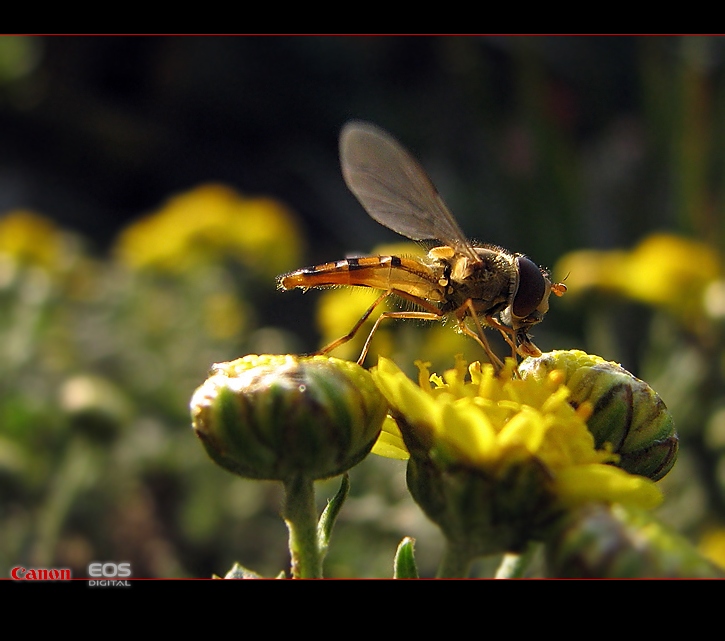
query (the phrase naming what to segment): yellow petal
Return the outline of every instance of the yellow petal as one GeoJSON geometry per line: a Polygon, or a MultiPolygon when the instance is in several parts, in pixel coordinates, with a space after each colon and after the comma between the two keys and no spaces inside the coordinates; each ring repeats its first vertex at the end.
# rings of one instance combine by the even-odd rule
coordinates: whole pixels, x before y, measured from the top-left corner
{"type": "Polygon", "coordinates": [[[371,373],[378,387],[392,407],[404,414],[409,423],[432,429],[440,415],[440,408],[436,403],[435,399],[416,385],[390,360],[380,357],[378,365],[371,373]]]}
{"type": "Polygon", "coordinates": [[[533,454],[537,453],[546,435],[546,428],[543,418],[539,412],[523,405],[518,414],[514,415],[506,424],[501,431],[498,439],[501,446],[505,448],[520,446],[524,447],[533,454]]]}
{"type": "Polygon", "coordinates": [[[559,495],[566,504],[573,505],[593,501],[615,502],[647,509],[651,509],[659,505],[663,499],[661,491],[652,480],[633,475],[613,466],[597,464],[589,464],[564,468],[557,473],[555,481],[559,495]]]}
{"type": "Polygon", "coordinates": [[[498,444],[496,431],[487,416],[474,404],[466,400],[444,405],[441,418],[441,433],[439,434],[446,445],[452,447],[462,459],[466,459],[475,463],[484,463],[496,460],[500,455],[500,448],[498,444]]]}
{"type": "Polygon", "coordinates": [[[372,453],[383,457],[401,460],[406,460],[410,457],[406,448],[401,434],[393,418],[387,417],[383,424],[382,430],[372,450],[372,453]]]}

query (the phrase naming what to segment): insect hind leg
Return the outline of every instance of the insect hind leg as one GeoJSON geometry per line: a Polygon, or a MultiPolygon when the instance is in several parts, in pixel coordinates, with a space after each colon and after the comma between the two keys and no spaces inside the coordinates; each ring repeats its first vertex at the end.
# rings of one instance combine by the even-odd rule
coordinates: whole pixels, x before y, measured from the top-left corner
{"type": "Polygon", "coordinates": [[[440,310],[425,300],[412,295],[406,292],[392,288],[386,291],[373,302],[348,333],[325,346],[313,354],[326,354],[352,339],[372,313],[386,298],[392,295],[396,295],[426,309],[427,311],[388,311],[381,313],[369,333],[357,362],[361,366],[368,352],[372,338],[382,320],[389,318],[402,319],[439,320],[443,314],[440,310]]]}
{"type": "MultiPolygon", "coordinates": [[[[392,292],[390,291],[386,291],[374,301],[361,317],[355,324],[348,333],[328,344],[319,350],[313,353],[313,355],[322,355],[326,354],[349,341],[355,336],[361,327],[373,312],[392,292]]],[[[370,340],[370,336],[366,342],[366,347],[370,340]]]]}
{"type": "Polygon", "coordinates": [[[395,319],[404,319],[435,320],[439,320],[442,314],[429,312],[416,312],[412,311],[408,312],[403,311],[401,312],[383,312],[376,321],[367,338],[357,362],[360,366],[364,361],[366,356],[373,336],[382,320],[390,318],[395,319]]]}

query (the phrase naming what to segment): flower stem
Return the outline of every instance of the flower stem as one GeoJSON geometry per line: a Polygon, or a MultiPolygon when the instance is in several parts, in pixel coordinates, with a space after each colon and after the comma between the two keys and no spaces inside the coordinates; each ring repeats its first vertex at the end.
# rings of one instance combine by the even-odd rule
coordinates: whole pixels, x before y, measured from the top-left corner
{"type": "Polygon", "coordinates": [[[54,482],[50,485],[48,495],[40,512],[37,530],[37,538],[33,546],[31,556],[32,562],[41,565],[51,564],[60,532],[69,511],[82,489],[87,486],[95,471],[94,452],[86,441],[79,435],[70,441],[54,482]]]}
{"type": "Polygon", "coordinates": [[[296,477],[283,482],[286,495],[283,516],[289,532],[289,546],[291,557],[291,568],[292,578],[322,578],[322,559],[318,545],[317,524],[313,480],[305,477],[296,477]]]}
{"type": "Polygon", "coordinates": [[[474,559],[474,555],[470,554],[466,546],[458,545],[447,539],[443,558],[438,569],[437,578],[468,578],[470,571],[470,567],[474,559]]]}

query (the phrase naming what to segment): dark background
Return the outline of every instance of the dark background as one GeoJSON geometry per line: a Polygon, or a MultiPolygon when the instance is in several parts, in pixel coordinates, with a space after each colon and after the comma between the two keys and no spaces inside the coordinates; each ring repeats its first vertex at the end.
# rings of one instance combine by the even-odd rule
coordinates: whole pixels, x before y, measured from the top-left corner
{"type": "MultiPolygon", "coordinates": [[[[536,37],[202,36],[198,37],[40,37],[23,40],[24,70],[6,79],[0,95],[0,210],[31,208],[88,237],[101,254],[125,224],[159,207],[166,199],[210,180],[224,183],[247,195],[270,195],[287,204],[300,218],[308,250],[305,265],[368,253],[377,244],[401,239],[369,218],[343,184],[337,156],[337,135],[351,117],[373,121],[395,135],[421,160],[469,237],[527,254],[550,269],[565,252],[581,248],[629,248],[652,231],[671,230],[706,240],[722,250],[724,231],[725,123],[719,116],[725,103],[724,39],[702,37],[536,37]]],[[[640,311],[622,310],[618,359],[637,370],[643,321],[640,311]]],[[[560,314],[559,327],[583,340],[580,318],[560,314]]],[[[283,301],[309,315],[308,298],[283,301]]],[[[550,346],[545,323],[537,333],[550,346]]]]}
{"type": "MultiPolygon", "coordinates": [[[[676,124],[682,113],[674,85],[677,74],[685,72],[700,39],[606,37],[45,37],[32,39],[32,64],[25,75],[5,84],[0,111],[0,208],[32,207],[96,239],[102,248],[126,222],[152,209],[170,195],[209,180],[223,181],[248,194],[271,194],[288,203],[303,219],[316,256],[328,242],[349,251],[366,250],[375,242],[393,237],[367,218],[343,185],[337,161],[337,134],[350,117],[371,120],[392,132],[422,160],[469,235],[528,253],[550,265],[563,251],[580,246],[627,244],[654,227],[672,227],[678,223],[668,165],[655,119],[676,124]]],[[[714,83],[722,73],[722,41],[710,40],[699,46],[708,57],[703,69],[714,83]]]]}

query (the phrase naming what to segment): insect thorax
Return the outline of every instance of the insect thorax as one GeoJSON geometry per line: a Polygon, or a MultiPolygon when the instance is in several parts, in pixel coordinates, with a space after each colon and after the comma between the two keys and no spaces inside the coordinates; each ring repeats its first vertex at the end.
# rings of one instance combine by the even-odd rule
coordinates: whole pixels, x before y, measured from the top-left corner
{"type": "Polygon", "coordinates": [[[449,280],[444,311],[454,311],[470,298],[477,313],[484,316],[495,314],[508,306],[516,286],[516,269],[513,255],[498,248],[476,247],[475,250],[481,259],[478,263],[463,254],[456,254],[447,261],[451,271],[446,270],[449,280]]]}

